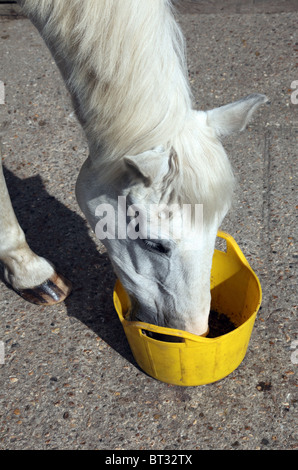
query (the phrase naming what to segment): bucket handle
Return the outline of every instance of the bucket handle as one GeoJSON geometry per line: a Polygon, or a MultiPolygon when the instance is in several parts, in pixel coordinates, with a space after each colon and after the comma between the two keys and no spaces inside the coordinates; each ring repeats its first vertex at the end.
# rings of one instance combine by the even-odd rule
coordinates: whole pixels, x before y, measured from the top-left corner
{"type": "Polygon", "coordinates": [[[129,323],[127,321],[126,325],[127,327],[136,328],[138,329],[140,335],[146,335],[158,341],[165,342],[169,342],[165,339],[165,337],[169,338],[173,337],[173,341],[168,341],[174,343],[185,343],[185,341],[189,340],[193,342],[198,342],[201,338],[205,339],[209,332],[209,330],[203,335],[199,336],[188,332],[183,330],[173,329],[165,327],[159,327],[155,325],[150,324],[136,321],[129,323]]]}
{"type": "Polygon", "coordinates": [[[227,245],[227,253],[231,256],[237,257],[242,263],[243,264],[251,269],[249,264],[242,252],[240,248],[233,237],[225,232],[219,230],[216,236],[225,240],[227,245]]]}

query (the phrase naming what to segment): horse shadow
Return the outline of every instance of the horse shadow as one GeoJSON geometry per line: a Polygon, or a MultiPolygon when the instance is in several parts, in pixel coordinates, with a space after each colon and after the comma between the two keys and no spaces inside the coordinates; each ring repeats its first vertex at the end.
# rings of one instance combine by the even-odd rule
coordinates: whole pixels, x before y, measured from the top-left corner
{"type": "MultiPolygon", "coordinates": [[[[56,270],[69,279],[73,285],[73,290],[71,294],[65,301],[69,317],[73,317],[83,323],[118,353],[134,365],[137,366],[132,354],[121,324],[113,305],[113,290],[116,278],[107,254],[99,252],[98,246],[91,237],[86,221],[79,215],[68,208],[47,192],[40,176],[38,175],[25,179],[21,179],[3,166],[4,174],[14,210],[20,224],[26,236],[27,242],[33,251],[54,263],[56,270]]],[[[4,281],[3,272],[0,272],[0,279],[4,281]]]]}

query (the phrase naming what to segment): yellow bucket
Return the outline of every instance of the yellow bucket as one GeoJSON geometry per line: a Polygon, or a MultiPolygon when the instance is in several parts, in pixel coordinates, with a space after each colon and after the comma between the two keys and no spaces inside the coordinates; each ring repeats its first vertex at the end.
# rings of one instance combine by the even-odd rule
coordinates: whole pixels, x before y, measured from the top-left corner
{"type": "Polygon", "coordinates": [[[171,384],[186,386],[193,386],[211,383],[224,378],[239,366],[245,356],[256,316],[260,306],[262,296],[260,283],[234,239],[229,235],[223,232],[218,232],[218,237],[226,239],[227,251],[215,250],[213,260],[211,275],[211,309],[224,314],[233,322],[236,327],[233,331],[215,338],[207,338],[195,335],[184,331],[162,327],[137,321],[132,322],[124,319],[130,308],[130,300],[120,281],[116,282],[114,293],[114,304],[135,359],[139,366],[149,375],[161,381],[171,384]],[[157,333],[174,337],[180,342],[162,341],[153,337],[148,336],[147,332],[157,333]]]}

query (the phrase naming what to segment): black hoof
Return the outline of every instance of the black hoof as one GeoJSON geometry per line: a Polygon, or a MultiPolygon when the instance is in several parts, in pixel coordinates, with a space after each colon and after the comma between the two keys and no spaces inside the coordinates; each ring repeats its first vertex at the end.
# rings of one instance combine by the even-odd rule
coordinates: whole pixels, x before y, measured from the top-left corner
{"type": "Polygon", "coordinates": [[[40,285],[31,289],[27,289],[15,290],[22,298],[31,303],[38,305],[54,305],[64,301],[68,297],[71,292],[72,288],[71,282],[62,276],[55,273],[52,277],[40,285]]]}

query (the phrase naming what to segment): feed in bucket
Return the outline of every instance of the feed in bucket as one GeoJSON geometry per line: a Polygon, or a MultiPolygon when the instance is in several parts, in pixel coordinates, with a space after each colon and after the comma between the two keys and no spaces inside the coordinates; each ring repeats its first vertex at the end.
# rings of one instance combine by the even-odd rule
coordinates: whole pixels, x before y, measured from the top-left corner
{"type": "Polygon", "coordinates": [[[161,381],[171,384],[186,386],[195,386],[215,382],[225,377],[235,370],[244,359],[257,313],[261,303],[262,296],[260,282],[248,263],[236,242],[231,236],[223,232],[219,232],[218,237],[225,240],[227,247],[226,251],[215,250],[213,260],[211,275],[211,310],[223,314],[235,325],[235,329],[225,334],[212,338],[199,336],[180,330],[167,328],[136,321],[130,321],[125,318],[130,308],[130,300],[120,281],[116,282],[114,293],[114,304],[136,362],[149,375],[161,381]]]}

